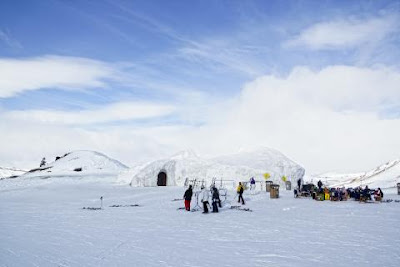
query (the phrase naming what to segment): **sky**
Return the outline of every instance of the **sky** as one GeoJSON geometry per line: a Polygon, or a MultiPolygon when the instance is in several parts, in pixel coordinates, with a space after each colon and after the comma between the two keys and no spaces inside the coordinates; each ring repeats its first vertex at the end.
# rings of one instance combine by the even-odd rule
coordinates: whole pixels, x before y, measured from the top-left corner
{"type": "Polygon", "coordinates": [[[38,1],[2,0],[0,6],[0,167],[32,168],[39,164],[42,157],[52,158],[74,150],[96,150],[132,166],[136,164],[169,156],[181,150],[192,149],[200,156],[209,157],[260,147],[277,149],[304,167],[309,174],[332,171],[345,172],[366,171],[400,156],[400,1],[289,1],[159,0],[137,1],[103,0],[95,1],[49,0],[38,1]]]}

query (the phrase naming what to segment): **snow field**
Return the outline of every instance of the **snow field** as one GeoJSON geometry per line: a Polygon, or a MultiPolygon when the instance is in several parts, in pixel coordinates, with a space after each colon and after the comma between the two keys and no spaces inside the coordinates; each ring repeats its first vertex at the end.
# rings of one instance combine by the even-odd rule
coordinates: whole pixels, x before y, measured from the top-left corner
{"type": "MultiPolygon", "coordinates": [[[[183,197],[184,187],[161,187],[135,188],[107,183],[77,181],[73,179],[58,179],[57,183],[39,179],[26,187],[14,186],[12,179],[0,187],[0,266],[311,266],[368,266],[372,265],[397,266],[400,259],[399,202],[362,204],[352,201],[343,202],[315,201],[308,199],[294,199],[292,191],[280,191],[281,199],[272,199],[264,192],[253,195],[245,191],[246,208],[251,208],[253,212],[230,209],[228,202],[218,214],[176,210],[183,205],[183,201],[171,201],[183,197]],[[84,210],[83,207],[100,207],[100,196],[104,196],[104,210],[84,210]],[[112,205],[128,205],[139,203],[140,207],[108,207],[112,205]]],[[[400,199],[391,192],[385,192],[385,198],[400,199]]],[[[230,191],[228,199],[232,199],[235,193],[230,191]]],[[[235,200],[230,205],[239,205],[235,200]]]]}

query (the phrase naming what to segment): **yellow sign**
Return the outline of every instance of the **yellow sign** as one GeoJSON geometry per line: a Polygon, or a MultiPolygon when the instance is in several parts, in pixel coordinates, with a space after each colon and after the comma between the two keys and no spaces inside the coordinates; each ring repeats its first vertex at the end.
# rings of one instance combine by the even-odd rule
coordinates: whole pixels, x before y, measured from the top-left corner
{"type": "Polygon", "coordinates": [[[270,174],[268,173],[264,173],[263,175],[266,180],[270,178],[270,174]]]}

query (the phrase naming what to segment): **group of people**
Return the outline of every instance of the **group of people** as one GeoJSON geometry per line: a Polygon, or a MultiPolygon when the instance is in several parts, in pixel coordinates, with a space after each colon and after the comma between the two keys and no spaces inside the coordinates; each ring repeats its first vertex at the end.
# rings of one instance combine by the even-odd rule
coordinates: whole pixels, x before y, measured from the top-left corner
{"type": "MultiPolygon", "coordinates": [[[[372,200],[372,196],[374,196],[375,201],[381,201],[383,197],[383,193],[381,189],[372,190],[366,185],[364,189],[360,187],[352,188],[344,188],[346,187],[338,188],[333,188],[323,187],[323,183],[319,180],[316,188],[313,184],[310,189],[310,193],[313,199],[318,200],[322,200],[343,201],[352,198],[357,201],[365,201],[372,200]]],[[[301,188],[297,189],[301,192],[301,188]]]]}
{"type": "MultiPolygon", "coordinates": [[[[212,212],[218,212],[218,207],[222,207],[218,189],[214,186],[211,189],[212,208],[212,212]]],[[[205,186],[201,186],[201,201],[203,204],[203,213],[208,213],[209,211],[209,206],[210,190],[205,189],[205,186]]],[[[185,209],[190,212],[190,205],[193,194],[193,190],[192,185],[189,185],[189,187],[185,192],[183,198],[184,196],[185,209]]]]}
{"type": "Polygon", "coordinates": [[[360,187],[352,188],[347,189],[347,192],[350,198],[353,198],[358,201],[363,201],[372,200],[372,194],[374,197],[375,201],[381,201],[384,195],[381,189],[379,188],[375,190],[372,190],[367,187],[369,186],[365,186],[364,190],[360,187]]]}
{"type": "MultiPolygon", "coordinates": [[[[203,205],[203,213],[208,213],[210,204],[209,203],[210,195],[211,193],[212,207],[212,212],[218,212],[218,207],[222,209],[222,204],[220,199],[219,190],[214,186],[211,187],[211,190],[206,190],[205,186],[201,186],[201,201],[203,205]]],[[[185,192],[183,197],[184,199],[185,209],[190,212],[190,207],[191,201],[193,194],[193,189],[192,185],[189,185],[189,187],[185,192]]],[[[239,184],[237,188],[238,202],[239,203],[245,204],[243,196],[244,188],[241,182],[239,182],[239,184]]]]}

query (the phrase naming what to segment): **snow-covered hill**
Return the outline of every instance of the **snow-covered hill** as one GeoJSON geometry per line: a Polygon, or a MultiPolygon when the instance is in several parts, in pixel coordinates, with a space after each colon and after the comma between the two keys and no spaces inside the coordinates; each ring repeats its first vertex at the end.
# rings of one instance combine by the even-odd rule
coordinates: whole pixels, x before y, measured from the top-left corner
{"type": "Polygon", "coordinates": [[[392,161],[388,162],[369,171],[360,173],[347,174],[327,173],[319,175],[313,177],[313,180],[321,179],[322,182],[326,183],[331,186],[336,187],[340,186],[351,187],[363,186],[367,185],[371,188],[395,188],[400,181],[400,158],[392,161]]]}
{"type": "Polygon", "coordinates": [[[26,172],[27,171],[19,170],[14,168],[10,168],[0,167],[0,179],[2,179],[11,177],[18,176],[26,172]]]}
{"type": "Polygon", "coordinates": [[[116,176],[121,172],[129,168],[118,161],[98,152],[81,150],[68,153],[52,162],[40,168],[32,169],[20,177],[23,178],[34,178],[32,177],[49,178],[71,176],[116,176]]]}
{"type": "Polygon", "coordinates": [[[247,181],[252,177],[260,181],[264,181],[263,175],[267,172],[271,174],[271,181],[279,182],[281,177],[285,175],[293,182],[304,176],[304,169],[287,158],[278,151],[267,149],[259,149],[259,150],[224,156],[212,159],[203,159],[190,150],[183,151],[169,158],[152,162],[142,166],[138,166],[128,171],[121,174],[119,178],[120,182],[130,182],[132,186],[156,186],[158,174],[163,171],[167,177],[167,185],[183,185],[187,177],[190,181],[194,179],[203,180],[209,185],[213,179],[227,181],[233,185],[241,181],[247,181]]]}

